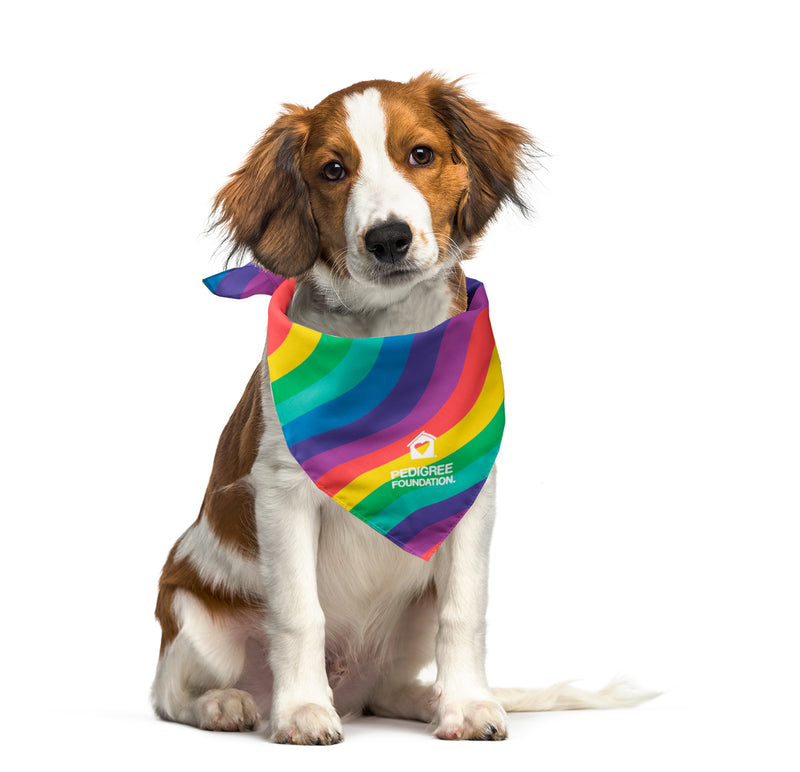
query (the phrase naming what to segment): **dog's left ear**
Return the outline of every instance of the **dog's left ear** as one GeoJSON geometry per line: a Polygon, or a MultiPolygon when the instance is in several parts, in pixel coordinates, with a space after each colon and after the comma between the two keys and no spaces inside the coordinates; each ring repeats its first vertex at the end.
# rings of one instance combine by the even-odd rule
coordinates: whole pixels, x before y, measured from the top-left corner
{"type": "Polygon", "coordinates": [[[254,146],[244,164],[218,193],[214,202],[217,219],[214,225],[226,227],[232,254],[249,251],[257,263],[272,272],[285,277],[298,276],[311,268],[317,257],[319,236],[312,214],[309,193],[300,172],[300,160],[308,133],[306,117],[309,111],[304,107],[284,105],[285,111],[254,146]]]}
{"type": "Polygon", "coordinates": [[[537,150],[534,140],[526,130],[502,119],[485,106],[469,96],[457,81],[448,82],[430,73],[425,73],[416,80],[428,89],[428,99],[436,114],[448,130],[454,147],[454,160],[465,163],[468,169],[469,185],[460,203],[455,226],[468,241],[479,237],[504,203],[514,204],[524,213],[529,212],[521,191],[522,178],[527,168],[526,160],[534,158],[537,150]]]}

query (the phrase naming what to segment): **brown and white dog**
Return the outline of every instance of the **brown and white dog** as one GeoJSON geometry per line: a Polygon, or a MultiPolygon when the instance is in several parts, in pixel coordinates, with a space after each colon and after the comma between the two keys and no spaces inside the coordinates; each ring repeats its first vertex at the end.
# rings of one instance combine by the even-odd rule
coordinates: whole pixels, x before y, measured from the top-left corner
{"type": "MultiPolygon", "coordinates": [[[[217,730],[252,730],[268,715],[272,740],[298,744],[332,744],[343,739],[340,715],[365,713],[433,722],[437,736],[449,739],[503,739],[507,733],[506,710],[628,706],[644,697],[617,683],[595,694],[564,685],[537,691],[489,689],[484,672],[488,548],[494,517],[494,473],[473,506],[429,563],[406,553],[321,494],[289,453],[274,410],[265,359],[255,372],[221,437],[199,517],[174,545],[162,573],[156,613],[164,635],[152,694],[155,711],[163,718],[217,730]],[[419,673],[435,660],[435,683],[421,683],[419,673]]],[[[533,141],[523,129],[505,121],[465,94],[459,85],[426,73],[406,83],[366,81],[329,96],[312,110],[288,105],[216,198],[219,224],[226,226],[233,251],[247,252],[266,269],[298,281],[288,316],[308,327],[341,337],[370,337],[414,333],[432,328],[466,307],[465,279],[460,264],[503,203],[524,207],[518,188],[533,141]]]]}

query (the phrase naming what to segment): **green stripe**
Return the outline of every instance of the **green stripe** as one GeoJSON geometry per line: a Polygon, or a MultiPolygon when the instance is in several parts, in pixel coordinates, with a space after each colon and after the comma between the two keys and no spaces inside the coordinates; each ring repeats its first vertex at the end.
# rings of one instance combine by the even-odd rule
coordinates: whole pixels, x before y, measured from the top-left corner
{"type": "Polygon", "coordinates": [[[322,335],[316,346],[308,357],[296,367],[272,383],[272,392],[276,405],[309,387],[327,375],[343,360],[353,343],[354,339],[339,338],[332,336],[322,335]]]}
{"type": "Polygon", "coordinates": [[[393,488],[391,479],[380,486],[356,505],[351,512],[372,526],[389,530],[410,512],[457,495],[487,476],[497,452],[505,421],[504,402],[487,426],[465,445],[444,458],[435,460],[435,465],[453,463],[455,483],[442,486],[415,488],[393,488]],[[489,467],[480,465],[485,460],[489,467]]]}
{"type": "MultiPolygon", "coordinates": [[[[335,367],[320,379],[298,393],[285,397],[278,408],[281,423],[285,425],[319,406],[336,399],[354,388],[371,372],[383,344],[383,338],[355,339],[348,352],[335,367]]],[[[277,382],[282,382],[286,376],[277,382]]]]}

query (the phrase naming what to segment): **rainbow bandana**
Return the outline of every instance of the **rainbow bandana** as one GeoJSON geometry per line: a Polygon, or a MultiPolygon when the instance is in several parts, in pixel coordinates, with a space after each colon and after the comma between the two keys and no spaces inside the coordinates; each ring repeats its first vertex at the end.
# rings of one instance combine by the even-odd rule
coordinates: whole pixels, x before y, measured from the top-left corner
{"type": "Polygon", "coordinates": [[[486,481],[498,452],[504,426],[504,391],[500,363],[490,323],[487,295],[482,283],[467,278],[468,310],[423,333],[352,340],[324,334],[290,321],[286,313],[294,293],[295,280],[282,280],[250,263],[203,280],[213,293],[238,299],[260,293],[273,295],[268,312],[267,357],[274,403],[289,450],[317,487],[346,509],[406,551],[427,561],[471,506],[486,481]]]}

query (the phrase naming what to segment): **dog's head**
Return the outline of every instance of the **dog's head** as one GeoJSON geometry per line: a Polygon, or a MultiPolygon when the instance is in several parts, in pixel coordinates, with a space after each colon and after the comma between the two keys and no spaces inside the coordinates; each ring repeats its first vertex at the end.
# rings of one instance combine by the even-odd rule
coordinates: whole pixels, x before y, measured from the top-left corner
{"type": "Polygon", "coordinates": [[[314,269],[318,277],[349,279],[371,288],[408,287],[431,277],[467,254],[468,249],[506,201],[525,209],[519,188],[526,157],[533,148],[531,137],[521,128],[505,121],[466,94],[459,85],[427,73],[406,83],[375,81],[360,83],[329,96],[313,109],[289,105],[252,150],[245,163],[216,196],[217,224],[225,226],[234,252],[249,251],[259,264],[285,277],[301,276],[314,269]]]}

